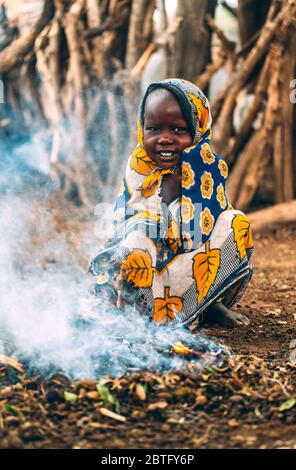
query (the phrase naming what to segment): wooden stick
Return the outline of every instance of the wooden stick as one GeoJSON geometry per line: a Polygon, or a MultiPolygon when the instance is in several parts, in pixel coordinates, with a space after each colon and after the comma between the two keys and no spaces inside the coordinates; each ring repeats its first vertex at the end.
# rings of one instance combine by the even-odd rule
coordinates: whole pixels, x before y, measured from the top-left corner
{"type": "Polygon", "coordinates": [[[282,144],[283,140],[283,127],[281,122],[278,122],[274,133],[273,144],[274,142],[273,149],[273,166],[274,172],[275,194],[275,202],[280,203],[284,201],[283,192],[283,165],[284,161],[283,146],[282,144]]]}
{"type": "Polygon", "coordinates": [[[264,130],[260,129],[254,133],[246,145],[244,149],[240,155],[228,179],[227,184],[227,192],[228,198],[233,205],[236,206],[238,200],[241,187],[244,176],[249,170],[252,162],[254,158],[260,159],[264,153],[265,149],[264,130]]]}
{"type": "Polygon", "coordinates": [[[79,183],[75,175],[74,171],[60,161],[52,161],[51,164],[52,168],[56,169],[66,177],[72,182],[76,184],[78,187],[79,183]]]}
{"type": "Polygon", "coordinates": [[[235,42],[228,39],[224,33],[218,26],[214,20],[211,16],[212,15],[207,14],[205,17],[206,22],[213,32],[215,32],[217,36],[220,40],[223,48],[228,52],[232,53],[236,47],[236,43],[235,42]]]}
{"type": "Polygon", "coordinates": [[[85,136],[85,104],[83,98],[83,94],[85,74],[83,68],[81,39],[79,39],[78,28],[78,24],[80,19],[80,15],[84,7],[84,0],[76,0],[69,10],[64,20],[65,30],[69,51],[69,77],[73,93],[74,109],[74,114],[76,130],[74,147],[75,169],[75,177],[81,201],[87,208],[91,205],[86,189],[86,172],[87,164],[86,159],[85,136]]]}
{"type": "Polygon", "coordinates": [[[152,32],[152,20],[153,14],[151,7],[155,8],[155,0],[133,0],[132,5],[129,26],[126,54],[126,60],[125,60],[127,69],[132,70],[136,65],[139,59],[145,50],[150,41],[149,37],[152,32]]]}
{"type": "Polygon", "coordinates": [[[257,40],[260,34],[260,30],[259,30],[254,34],[253,34],[243,46],[236,54],[234,58],[234,60],[236,63],[238,59],[248,53],[251,48],[252,47],[253,47],[257,40]]]}
{"type": "Polygon", "coordinates": [[[32,26],[30,30],[23,36],[19,38],[3,50],[0,54],[0,74],[8,73],[10,71],[15,67],[23,62],[25,55],[32,50],[36,39],[45,26],[49,23],[53,16],[54,12],[52,0],[46,0],[42,13],[36,24],[32,26]]]}
{"type": "Polygon", "coordinates": [[[221,51],[220,55],[216,61],[212,63],[207,65],[205,71],[200,75],[196,77],[195,81],[198,86],[203,90],[209,85],[210,81],[215,73],[224,65],[226,61],[228,56],[223,52],[221,51]]]}
{"type": "Polygon", "coordinates": [[[151,42],[141,56],[136,64],[131,71],[131,77],[134,78],[139,77],[144,69],[144,68],[152,54],[156,51],[157,47],[156,42],[151,42]]]}
{"type": "Polygon", "coordinates": [[[283,146],[282,151],[284,156],[283,167],[283,177],[282,181],[283,195],[283,200],[286,201],[293,199],[293,178],[294,174],[293,167],[293,156],[294,152],[293,145],[293,116],[295,105],[290,100],[290,91],[289,86],[291,81],[295,76],[295,68],[296,62],[295,58],[296,36],[296,30],[294,24],[289,33],[286,42],[288,44],[288,48],[285,52],[283,59],[281,91],[282,113],[283,137],[283,146]]]}
{"type": "MultiPolygon", "coordinates": [[[[237,52],[234,58],[234,61],[237,62],[237,61],[240,57],[244,56],[246,52],[248,52],[251,47],[255,44],[260,34],[261,30],[260,29],[252,35],[244,44],[241,49],[237,52]]],[[[266,23],[273,20],[276,14],[279,10],[278,0],[273,0],[273,2],[270,6],[265,22],[266,23]]]]}
{"type": "Polygon", "coordinates": [[[269,54],[266,58],[262,69],[259,78],[255,91],[254,95],[254,99],[249,109],[246,117],[241,128],[234,141],[234,142],[224,156],[225,160],[229,163],[233,161],[241,149],[242,146],[248,137],[250,132],[251,127],[254,121],[259,110],[262,106],[264,98],[266,95],[266,90],[270,74],[271,55],[269,54]]]}
{"type": "Polygon", "coordinates": [[[150,43],[137,62],[131,71],[131,77],[135,78],[140,76],[146,64],[153,53],[157,48],[166,46],[170,40],[171,36],[175,34],[179,28],[182,22],[182,17],[177,17],[172,23],[156,41],[150,43]]]}
{"type": "Polygon", "coordinates": [[[232,122],[231,117],[236,104],[236,99],[237,95],[250,76],[258,62],[261,59],[274,35],[279,28],[283,20],[293,15],[296,2],[296,0],[290,0],[282,9],[277,16],[274,21],[267,22],[262,29],[261,33],[255,46],[251,51],[241,67],[228,87],[229,91],[223,105],[219,116],[215,133],[215,139],[222,144],[226,145],[232,131],[232,122]]]}
{"type": "Polygon", "coordinates": [[[130,10],[130,0],[124,0],[118,5],[121,7],[114,11],[114,15],[108,16],[106,20],[100,25],[89,29],[89,30],[84,33],[84,37],[87,39],[91,39],[102,35],[105,31],[109,31],[118,29],[125,23],[130,10]]]}
{"type": "Polygon", "coordinates": [[[214,123],[218,117],[220,111],[222,107],[226,97],[229,89],[229,85],[228,84],[225,86],[218,92],[213,101],[211,104],[211,112],[213,120],[214,123]]]}
{"type": "Polygon", "coordinates": [[[222,0],[221,3],[221,5],[237,19],[237,8],[231,7],[226,1],[222,0]]]}
{"type": "Polygon", "coordinates": [[[267,232],[281,226],[285,226],[289,224],[296,224],[296,200],[294,200],[280,204],[274,205],[270,207],[257,211],[247,214],[247,215],[251,222],[252,230],[256,233],[260,233],[267,232]]]}
{"type": "Polygon", "coordinates": [[[264,173],[265,168],[272,155],[272,144],[271,146],[273,132],[278,122],[278,118],[280,106],[280,100],[279,89],[281,69],[281,59],[283,55],[283,46],[280,44],[276,44],[272,50],[272,70],[270,83],[268,89],[268,98],[262,130],[262,137],[258,144],[258,148],[254,150],[250,163],[248,166],[247,171],[243,176],[243,180],[240,185],[240,188],[236,202],[237,207],[244,211],[247,208],[253,197],[264,173]]]}
{"type": "MultiPolygon", "coordinates": [[[[169,24],[166,7],[166,0],[159,0],[158,6],[160,13],[160,19],[161,29],[164,31],[168,28],[169,24]]],[[[165,58],[165,75],[168,76],[170,75],[170,71],[169,73],[170,68],[169,64],[172,59],[172,49],[168,43],[164,46],[165,58]]]]}

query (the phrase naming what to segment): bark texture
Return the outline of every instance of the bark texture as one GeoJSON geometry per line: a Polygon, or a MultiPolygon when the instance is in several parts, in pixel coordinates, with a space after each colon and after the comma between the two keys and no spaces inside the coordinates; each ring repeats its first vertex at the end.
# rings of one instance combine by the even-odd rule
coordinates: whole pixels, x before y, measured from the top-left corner
{"type": "Polygon", "coordinates": [[[179,0],[178,3],[177,15],[183,17],[182,25],[176,36],[174,62],[171,66],[170,74],[174,76],[179,76],[192,81],[196,80],[197,75],[204,71],[205,67],[211,60],[211,31],[206,21],[206,15],[214,16],[217,1],[213,0],[179,0]]]}

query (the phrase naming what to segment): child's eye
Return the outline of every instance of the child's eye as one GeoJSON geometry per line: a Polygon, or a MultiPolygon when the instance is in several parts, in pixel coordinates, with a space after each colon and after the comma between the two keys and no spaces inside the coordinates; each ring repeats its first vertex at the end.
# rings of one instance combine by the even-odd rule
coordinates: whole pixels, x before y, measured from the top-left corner
{"type": "Polygon", "coordinates": [[[146,128],[147,131],[156,132],[159,128],[155,126],[156,127],[150,126],[146,128]]]}
{"type": "Polygon", "coordinates": [[[179,126],[173,128],[174,132],[179,133],[183,133],[188,132],[187,128],[181,127],[177,127],[179,126]]]}

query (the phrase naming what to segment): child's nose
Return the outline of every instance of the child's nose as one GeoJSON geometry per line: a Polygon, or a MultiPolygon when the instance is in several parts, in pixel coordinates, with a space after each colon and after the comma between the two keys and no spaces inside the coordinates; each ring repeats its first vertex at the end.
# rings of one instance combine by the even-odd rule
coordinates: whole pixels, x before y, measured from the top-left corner
{"type": "Polygon", "coordinates": [[[173,139],[169,132],[165,131],[162,131],[159,136],[158,143],[163,144],[168,144],[173,143],[173,139]]]}

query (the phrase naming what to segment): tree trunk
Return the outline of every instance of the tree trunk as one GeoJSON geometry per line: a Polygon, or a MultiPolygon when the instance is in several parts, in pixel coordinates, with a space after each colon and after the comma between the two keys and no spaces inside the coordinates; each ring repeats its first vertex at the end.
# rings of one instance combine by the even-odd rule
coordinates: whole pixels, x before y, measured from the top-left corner
{"type": "Polygon", "coordinates": [[[238,52],[210,18],[214,13],[217,0],[179,0],[176,21],[167,22],[164,0],[159,0],[162,14],[163,34],[153,37],[153,16],[156,0],[45,0],[44,4],[49,6],[30,29],[0,52],[0,75],[2,69],[5,88],[5,105],[0,110],[0,139],[9,134],[4,126],[9,120],[9,132],[28,136],[45,129],[52,174],[65,194],[75,194],[75,200],[86,204],[112,197],[111,191],[117,191],[119,178],[132,143],[131,132],[136,121],[136,106],[139,100],[139,84],[144,67],[152,53],[159,47],[164,47],[169,55],[168,76],[184,77],[206,87],[214,73],[226,63],[232,71],[230,81],[218,95],[211,107],[214,120],[214,144],[218,153],[227,158],[231,172],[228,187],[231,203],[243,210],[247,209],[257,194],[263,195],[265,182],[270,181],[268,197],[261,199],[270,204],[274,193],[276,203],[295,199],[295,146],[296,140],[295,105],[292,101],[295,72],[295,34],[296,0],[263,0],[259,2],[240,0],[238,12],[243,46],[238,52]],[[214,63],[209,64],[211,31],[215,31],[221,40],[222,53],[214,63]],[[2,119],[9,108],[18,119],[2,119]],[[240,119],[235,121],[236,114],[240,119]]]}
{"type": "Polygon", "coordinates": [[[265,24],[253,46],[244,60],[237,61],[238,53],[233,59],[236,71],[234,77],[223,91],[219,114],[214,134],[215,142],[219,152],[226,157],[231,169],[227,190],[230,201],[237,209],[246,210],[257,196],[266,203],[290,201],[295,195],[295,155],[293,141],[293,125],[295,127],[295,107],[291,90],[295,73],[295,60],[294,55],[296,35],[294,20],[296,12],[296,0],[273,2],[268,12],[265,24]],[[234,120],[238,115],[241,108],[244,112],[239,127],[232,128],[234,120]]]}
{"type": "Polygon", "coordinates": [[[43,11],[41,16],[39,20],[31,28],[26,34],[15,41],[9,46],[4,49],[0,54],[0,73],[7,73],[11,70],[17,65],[22,63],[25,56],[28,53],[33,49],[35,41],[37,37],[48,23],[53,16],[54,12],[53,4],[51,0],[46,0],[43,11]]]}
{"type": "Polygon", "coordinates": [[[127,46],[126,61],[126,67],[130,70],[135,66],[139,59],[151,40],[152,36],[153,15],[155,10],[155,0],[133,0],[129,26],[129,30],[127,46]]]}
{"type": "Polygon", "coordinates": [[[170,75],[180,77],[195,82],[197,75],[201,74],[205,69],[206,65],[210,63],[211,59],[211,31],[206,22],[206,14],[214,16],[217,0],[178,0],[177,15],[183,17],[183,21],[181,27],[176,36],[175,53],[174,62],[171,66],[170,75]]]}
{"type": "Polygon", "coordinates": [[[243,46],[255,33],[261,29],[265,22],[268,10],[271,4],[271,0],[238,0],[238,8],[237,12],[238,16],[239,26],[241,45],[243,46]]]}
{"type": "Polygon", "coordinates": [[[224,92],[225,98],[216,124],[215,141],[221,153],[227,150],[228,140],[231,136],[233,132],[233,126],[231,117],[236,106],[236,101],[239,93],[251,78],[253,73],[260,63],[261,59],[265,56],[267,51],[282,25],[282,24],[293,20],[290,16],[295,7],[295,2],[291,3],[287,3],[280,11],[276,18],[272,19],[268,19],[259,36],[258,40],[242,64],[239,70],[235,73],[233,78],[227,86],[226,90],[224,92]]]}

